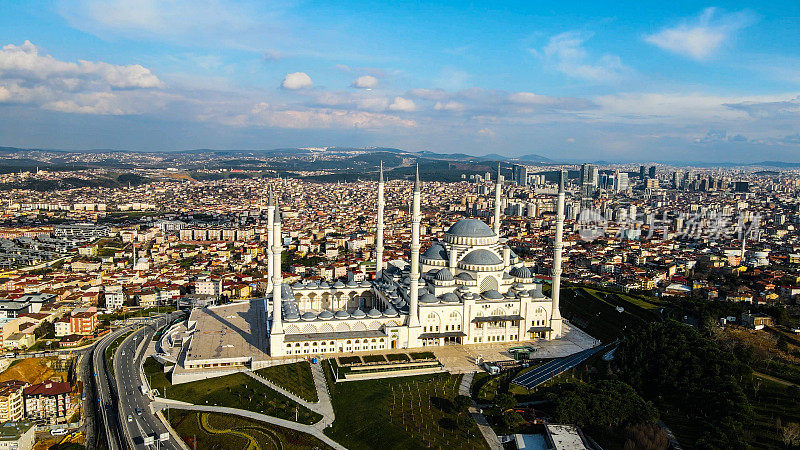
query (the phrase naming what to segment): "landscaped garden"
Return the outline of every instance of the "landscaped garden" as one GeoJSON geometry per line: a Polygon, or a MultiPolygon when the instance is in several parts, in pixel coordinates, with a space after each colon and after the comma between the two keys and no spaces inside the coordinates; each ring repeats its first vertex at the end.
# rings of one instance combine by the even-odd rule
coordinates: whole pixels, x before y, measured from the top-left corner
{"type": "Polygon", "coordinates": [[[228,414],[200,412],[175,409],[171,409],[168,414],[170,423],[189,448],[216,450],[239,449],[326,449],[331,448],[318,439],[305,433],[250,419],[228,414]]]}
{"type": "Polygon", "coordinates": [[[459,410],[454,404],[462,376],[443,373],[430,375],[337,383],[333,383],[330,365],[323,364],[331,391],[336,418],[333,426],[325,431],[327,435],[349,449],[374,449],[377,443],[390,443],[392,448],[486,448],[485,442],[472,418],[463,410],[459,410]]]}
{"type": "Polygon", "coordinates": [[[302,361],[296,363],[279,365],[257,370],[256,373],[270,381],[304,399],[311,402],[317,402],[318,398],[316,388],[314,384],[310,363],[306,361],[302,361]]]}
{"type": "Polygon", "coordinates": [[[150,381],[152,390],[157,388],[160,396],[203,406],[209,405],[242,409],[297,422],[305,424],[312,424],[321,420],[322,416],[306,408],[247,375],[240,373],[182,384],[172,385],[160,368],[160,364],[149,357],[144,366],[145,373],[150,381]]]}

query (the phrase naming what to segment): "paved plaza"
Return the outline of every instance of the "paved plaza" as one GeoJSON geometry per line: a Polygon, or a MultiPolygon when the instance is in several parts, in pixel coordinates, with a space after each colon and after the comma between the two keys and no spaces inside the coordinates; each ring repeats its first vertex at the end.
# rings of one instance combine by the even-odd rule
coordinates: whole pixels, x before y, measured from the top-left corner
{"type": "Polygon", "coordinates": [[[492,361],[513,360],[512,356],[507,350],[512,347],[522,345],[530,345],[537,349],[534,355],[537,358],[558,358],[570,355],[592,347],[600,343],[597,340],[565,320],[563,324],[563,337],[555,340],[538,340],[516,343],[507,342],[503,343],[468,345],[450,345],[438,347],[430,347],[424,348],[433,352],[442,363],[447,371],[453,373],[469,373],[480,369],[475,362],[477,357],[481,356],[484,361],[492,361]]]}

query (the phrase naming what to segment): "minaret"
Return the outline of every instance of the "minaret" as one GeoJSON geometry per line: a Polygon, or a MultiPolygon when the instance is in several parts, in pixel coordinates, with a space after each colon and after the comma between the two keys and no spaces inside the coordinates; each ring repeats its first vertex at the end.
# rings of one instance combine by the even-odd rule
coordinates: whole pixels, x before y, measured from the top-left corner
{"type": "Polygon", "coordinates": [[[378,280],[382,277],[383,265],[384,237],[384,209],[385,205],[384,196],[384,189],[385,185],[383,168],[383,164],[381,160],[380,164],[380,168],[377,197],[377,214],[376,237],[376,272],[375,279],[378,280]]]}
{"type": "Polygon", "coordinates": [[[267,282],[267,292],[270,292],[272,288],[272,277],[274,276],[273,253],[272,247],[273,247],[275,241],[273,227],[274,227],[275,205],[273,192],[270,188],[269,195],[269,201],[267,209],[268,222],[267,227],[267,232],[268,236],[267,243],[267,261],[268,265],[267,282]]]}
{"type": "Polygon", "coordinates": [[[420,223],[421,219],[420,208],[420,191],[421,185],[419,177],[419,169],[417,163],[416,175],[413,192],[412,209],[412,231],[411,254],[410,294],[409,311],[409,327],[419,327],[418,308],[419,287],[418,282],[420,277],[419,268],[420,244],[420,223]]]}
{"type": "Polygon", "coordinates": [[[562,318],[560,312],[560,285],[562,269],[561,265],[563,245],[564,208],[565,198],[565,191],[564,187],[565,181],[565,173],[562,168],[560,173],[557,202],[556,224],[554,250],[552,277],[552,291],[551,296],[552,300],[551,329],[551,338],[557,338],[561,336],[562,324],[562,318]]]}
{"type": "Polygon", "coordinates": [[[281,235],[281,215],[279,206],[276,203],[275,208],[273,228],[273,245],[272,249],[273,257],[273,271],[272,275],[273,293],[273,318],[271,334],[283,334],[282,325],[281,307],[282,305],[282,291],[281,286],[282,282],[281,263],[282,242],[281,235]]]}
{"type": "Polygon", "coordinates": [[[494,216],[493,231],[499,238],[500,234],[501,208],[501,192],[500,169],[500,163],[498,163],[497,176],[495,187],[495,203],[494,216]]]}

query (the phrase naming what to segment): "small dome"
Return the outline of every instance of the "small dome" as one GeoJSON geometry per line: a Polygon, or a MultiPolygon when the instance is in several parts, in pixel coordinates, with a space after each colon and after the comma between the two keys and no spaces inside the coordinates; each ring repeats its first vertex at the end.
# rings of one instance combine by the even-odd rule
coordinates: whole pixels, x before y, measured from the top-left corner
{"type": "Polygon", "coordinates": [[[487,224],[480,220],[476,219],[463,219],[460,220],[450,227],[446,233],[453,236],[479,238],[496,236],[492,230],[487,224]]]}
{"type": "Polygon", "coordinates": [[[365,280],[360,283],[359,284],[360,287],[370,287],[370,285],[369,281],[365,280]]]}
{"type": "Polygon", "coordinates": [[[466,272],[462,272],[457,275],[456,276],[457,279],[464,281],[475,281],[474,277],[470,274],[466,272]]]}
{"type": "Polygon", "coordinates": [[[482,293],[483,297],[489,299],[503,299],[503,295],[498,292],[497,290],[492,289],[486,291],[482,293]]]}
{"type": "Polygon", "coordinates": [[[440,260],[447,261],[447,254],[444,248],[440,244],[436,243],[430,246],[422,255],[422,258],[432,260],[440,260]]]}
{"type": "Polygon", "coordinates": [[[348,287],[358,287],[358,283],[353,280],[351,280],[345,285],[348,287]]]}
{"type": "Polygon", "coordinates": [[[446,303],[458,303],[461,301],[460,300],[456,294],[452,293],[446,293],[441,296],[441,300],[446,303]]]}
{"type": "Polygon", "coordinates": [[[510,274],[518,278],[531,278],[532,276],[531,272],[529,268],[524,266],[520,266],[522,267],[518,267],[512,268],[510,274]]]}
{"type": "Polygon", "coordinates": [[[330,284],[326,281],[321,281],[319,285],[320,288],[324,288],[325,289],[330,288],[330,284]]]}
{"type": "Polygon", "coordinates": [[[366,313],[360,309],[357,309],[350,315],[354,318],[362,318],[366,317],[366,313]]]}
{"type": "Polygon", "coordinates": [[[442,268],[436,273],[435,278],[438,281],[453,281],[454,279],[453,275],[452,274],[448,268],[442,268]]]}
{"type": "Polygon", "coordinates": [[[297,282],[292,285],[292,287],[295,289],[302,289],[306,287],[305,285],[300,282],[297,282]]]}
{"type": "Polygon", "coordinates": [[[420,297],[419,300],[420,303],[424,303],[429,304],[434,303],[438,303],[438,299],[432,294],[430,293],[426,293],[420,297]]]}
{"type": "Polygon", "coordinates": [[[407,306],[407,302],[405,300],[401,300],[394,306],[399,309],[403,308],[407,306]]]}
{"type": "Polygon", "coordinates": [[[378,318],[382,316],[382,313],[378,310],[374,308],[373,308],[366,314],[371,318],[378,318]]]}
{"type": "Polygon", "coordinates": [[[333,285],[333,288],[344,288],[345,286],[345,284],[344,283],[340,281],[336,281],[333,285]]]}
{"type": "Polygon", "coordinates": [[[390,306],[389,306],[383,311],[383,315],[387,317],[394,317],[398,315],[397,311],[394,307],[390,306]]]}
{"type": "Polygon", "coordinates": [[[300,319],[300,316],[295,312],[290,312],[286,314],[283,314],[283,319],[287,321],[296,321],[300,319]]]}
{"type": "Polygon", "coordinates": [[[316,319],[316,315],[312,312],[307,312],[301,315],[302,320],[307,321],[315,320],[316,319]]]}
{"type": "Polygon", "coordinates": [[[334,316],[338,319],[346,319],[350,318],[350,314],[348,312],[343,310],[340,310],[336,312],[334,316]]]}
{"type": "Polygon", "coordinates": [[[503,263],[502,259],[492,251],[484,249],[477,249],[467,254],[461,261],[463,263],[469,265],[498,265],[503,263]]]}
{"type": "Polygon", "coordinates": [[[515,298],[515,294],[513,292],[509,291],[508,291],[504,294],[503,294],[505,298],[511,299],[515,298]]]}
{"type": "Polygon", "coordinates": [[[327,310],[323,310],[318,316],[319,319],[324,320],[330,320],[334,318],[334,314],[327,310]]]}
{"type": "Polygon", "coordinates": [[[529,291],[525,290],[518,292],[517,296],[520,298],[524,298],[531,297],[531,295],[529,291]]]}

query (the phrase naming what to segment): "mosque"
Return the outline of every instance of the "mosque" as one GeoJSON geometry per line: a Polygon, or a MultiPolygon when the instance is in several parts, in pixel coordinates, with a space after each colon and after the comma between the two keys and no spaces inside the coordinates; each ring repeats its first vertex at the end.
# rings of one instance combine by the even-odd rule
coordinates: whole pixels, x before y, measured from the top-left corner
{"type": "Polygon", "coordinates": [[[541,285],[500,235],[501,209],[501,182],[498,171],[492,228],[479,219],[460,219],[447,230],[442,237],[420,254],[420,183],[418,169],[413,189],[412,212],[411,261],[385,264],[383,256],[384,210],[384,173],[381,165],[377,196],[376,275],[372,281],[354,282],[300,282],[290,285],[283,283],[280,266],[282,248],[280,209],[270,196],[268,211],[268,247],[270,283],[267,309],[269,352],[272,357],[413,348],[457,344],[465,345],[498,342],[513,343],[538,339],[556,339],[562,335],[562,320],[559,309],[559,297],[564,211],[564,178],[562,173],[558,193],[552,298],[543,295],[541,285]]]}

